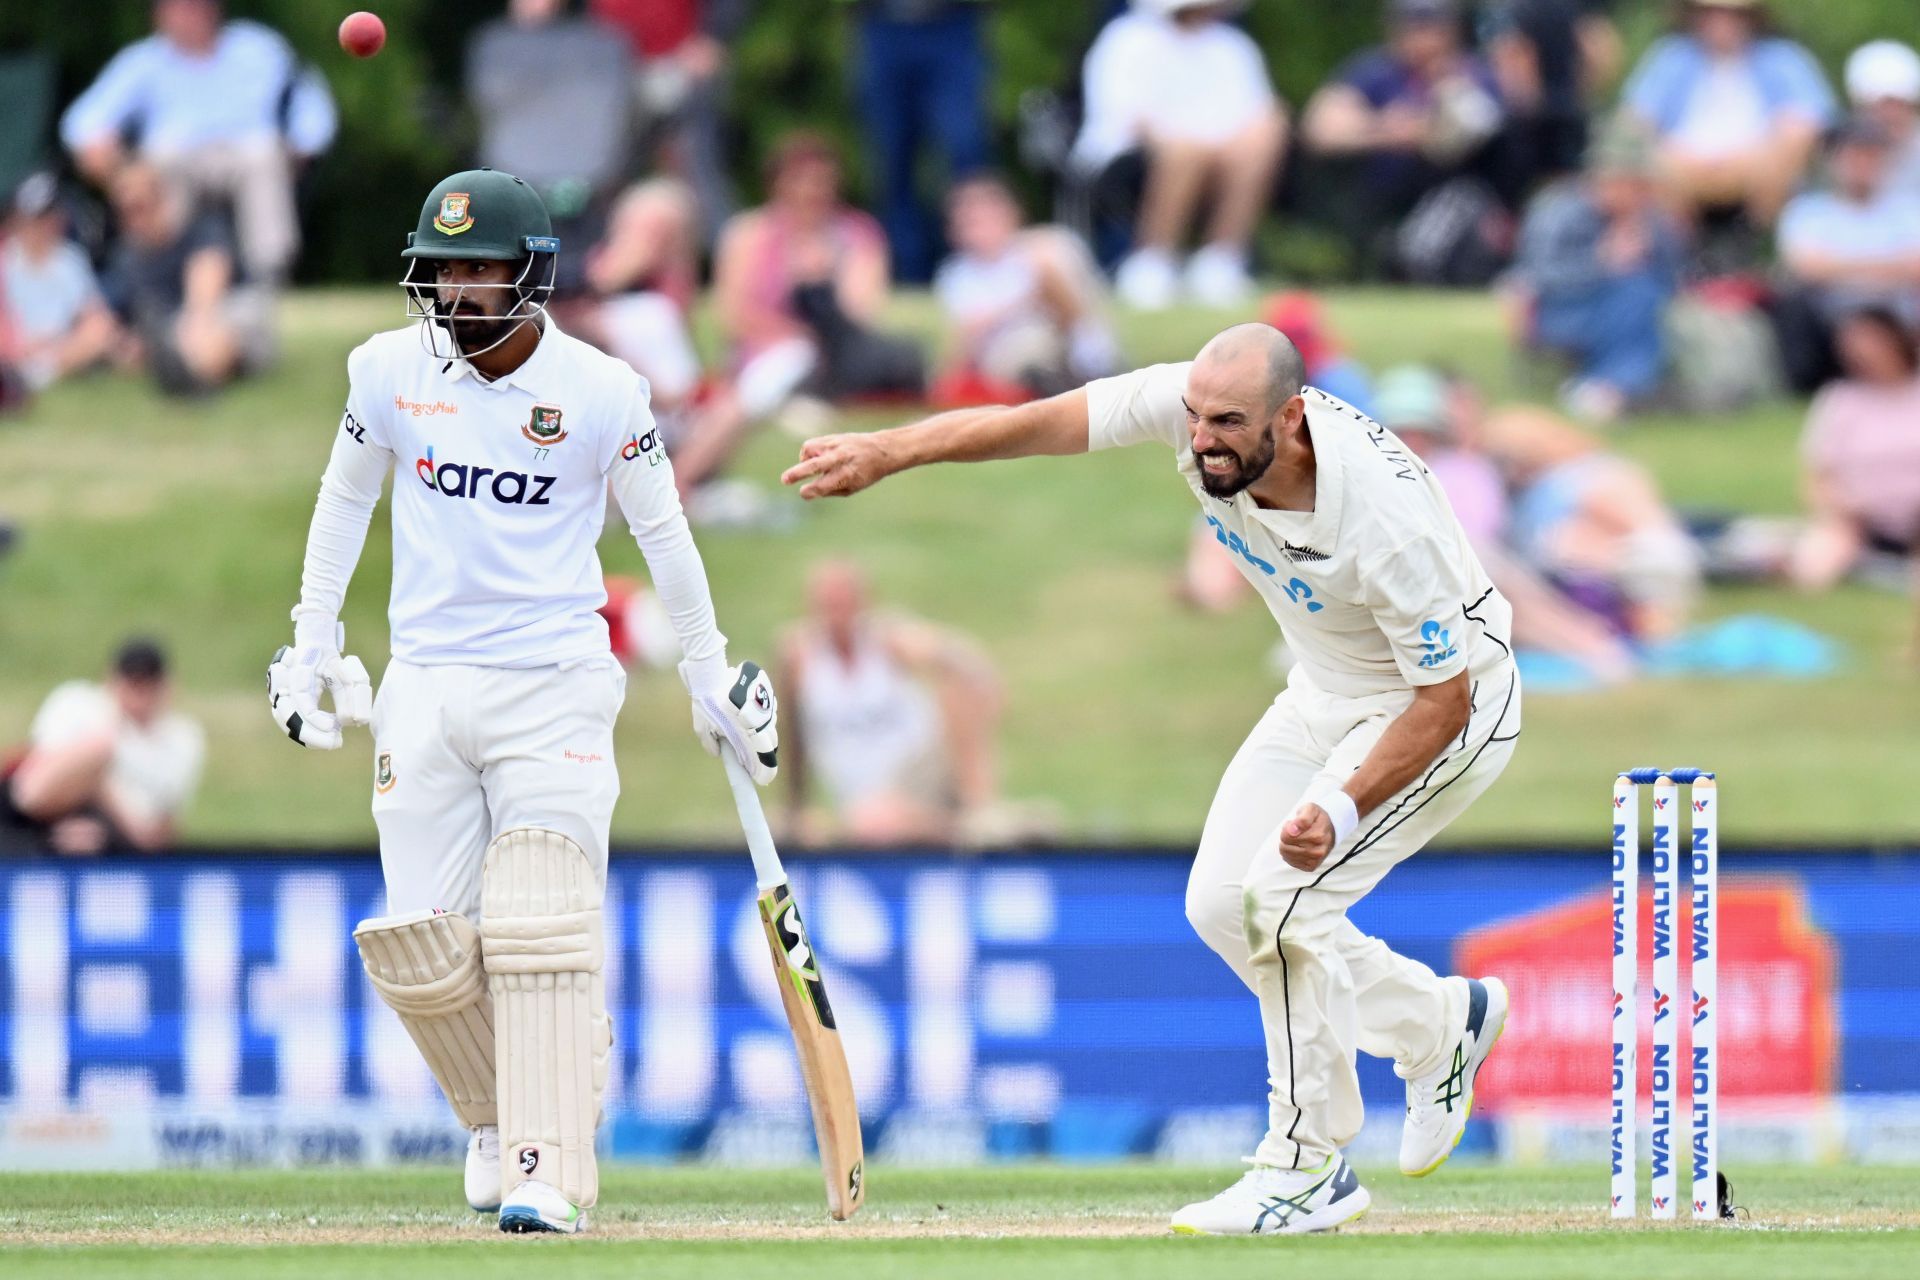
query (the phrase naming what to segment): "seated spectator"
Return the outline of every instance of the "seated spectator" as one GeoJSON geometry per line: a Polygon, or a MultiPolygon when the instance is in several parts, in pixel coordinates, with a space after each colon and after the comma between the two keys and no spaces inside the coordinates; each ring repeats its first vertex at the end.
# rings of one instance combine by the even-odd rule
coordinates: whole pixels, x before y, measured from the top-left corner
{"type": "Polygon", "coordinates": [[[1145,170],[1131,252],[1118,268],[1115,285],[1123,302],[1150,310],[1171,305],[1182,286],[1180,253],[1205,201],[1212,201],[1203,244],[1185,263],[1184,285],[1192,299],[1214,307],[1238,304],[1251,293],[1250,248],[1259,219],[1270,200],[1286,145],[1287,121],[1257,44],[1227,18],[1246,6],[1243,0],[1134,0],[1133,9],[1106,24],[1087,55],[1083,71],[1084,125],[1074,148],[1075,163],[1102,185],[1122,184],[1135,162],[1145,170]]]}
{"type": "Polygon", "coordinates": [[[744,409],[754,420],[772,415],[800,390],[830,401],[877,394],[918,395],[924,391],[924,357],[914,344],[877,333],[872,327],[889,298],[889,260],[886,242],[873,218],[843,202],[839,158],[831,143],[817,134],[795,131],[777,143],[768,166],[769,199],[765,206],[736,215],[723,234],[715,264],[714,292],[719,324],[730,350],[744,409]]]}
{"type": "Polygon", "coordinates": [[[726,381],[705,381],[691,330],[691,312],[698,290],[698,214],[691,188],[675,178],[652,178],[630,187],[614,204],[605,240],[586,255],[585,280],[593,300],[564,309],[569,327],[625,361],[649,381],[654,413],[675,455],[675,479],[692,515],[699,516],[703,505],[692,500],[739,439],[747,422],[737,394],[726,381]]]}
{"type": "Polygon", "coordinates": [[[1548,189],[1535,199],[1523,224],[1517,260],[1510,277],[1521,317],[1522,341],[1568,357],[1575,370],[1563,393],[1564,406],[1575,416],[1590,423],[1610,423],[1658,390],[1668,361],[1662,319],[1679,286],[1682,257],[1681,235],[1657,199],[1651,146],[1630,122],[1619,122],[1594,145],[1584,176],[1548,189]]]}
{"type": "Polygon", "coordinates": [[[700,384],[701,369],[690,329],[690,312],[698,291],[698,217],[689,188],[673,178],[654,178],[630,186],[613,204],[604,239],[585,254],[584,277],[594,301],[583,307],[561,306],[571,329],[595,341],[649,380],[655,413],[672,414],[691,399],[700,384]]]}
{"type": "Polygon", "coordinates": [[[81,248],[66,238],[66,220],[54,179],[48,174],[35,174],[22,183],[13,196],[11,214],[0,230],[0,326],[10,335],[0,346],[0,361],[17,371],[28,392],[39,392],[59,379],[99,364],[111,354],[120,333],[102,297],[91,265],[81,248]]]}
{"type": "Polygon", "coordinates": [[[1849,58],[1844,75],[1851,105],[1859,113],[1874,120],[1888,135],[1891,151],[1887,184],[1888,193],[1906,199],[1920,200],[1920,56],[1911,46],[1892,40],[1878,40],[1858,48],[1849,58]]]}
{"type": "Polygon", "coordinates": [[[1507,130],[1514,154],[1509,158],[1521,186],[1579,170],[1587,152],[1589,125],[1600,92],[1610,87],[1621,70],[1624,46],[1609,13],[1613,0],[1492,0],[1480,12],[1484,47],[1508,113],[1507,130]]]}
{"type": "Polygon", "coordinates": [[[1697,594],[1701,574],[1700,553],[1644,468],[1602,448],[1589,435],[1544,410],[1512,407],[1489,416],[1482,429],[1485,450],[1500,466],[1512,496],[1506,538],[1515,555],[1573,603],[1605,620],[1613,632],[1629,641],[1648,642],[1669,639],[1681,630],[1697,594]]]}
{"type": "Polygon", "coordinates": [[[778,686],[787,708],[782,764],[797,826],[808,841],[837,840],[863,844],[950,843],[978,830],[997,802],[996,737],[1003,697],[992,664],[973,642],[955,631],[903,615],[879,613],[870,607],[867,583],[861,571],[846,562],[826,562],[814,568],[808,583],[808,616],[783,636],[778,686]],[[828,809],[824,816],[811,807],[817,793],[828,809]]]}
{"type": "MultiPolygon", "coordinates": [[[[564,247],[597,239],[604,208],[626,171],[634,145],[633,65],[628,46],[617,31],[588,16],[565,16],[566,0],[511,0],[507,15],[481,25],[470,40],[466,68],[466,89],[479,121],[478,157],[481,164],[517,175],[540,192],[564,247]]],[[[564,297],[580,289],[581,254],[562,252],[555,292],[564,297]]]]}
{"type": "Polygon", "coordinates": [[[58,686],[49,695],[32,721],[29,744],[0,769],[0,837],[10,836],[66,853],[83,854],[118,845],[152,853],[173,844],[177,821],[197,790],[204,750],[204,735],[196,720],[170,708],[171,688],[164,652],[151,640],[133,639],[121,646],[104,685],[76,679],[58,686]]]}
{"type": "Polygon", "coordinates": [[[1089,252],[1072,232],[1056,226],[1024,228],[1021,208],[1010,189],[997,177],[977,176],[958,183],[948,196],[948,237],[955,250],[935,274],[935,291],[953,338],[953,367],[941,386],[984,385],[991,400],[1055,395],[1118,370],[1118,349],[1104,313],[1103,287],[1089,252]]]}
{"type": "Polygon", "coordinates": [[[1464,379],[1447,379],[1437,371],[1417,366],[1402,366],[1383,373],[1379,384],[1377,420],[1397,434],[1434,474],[1495,587],[1509,600],[1513,610],[1513,644],[1519,649],[1548,653],[1577,663],[1601,683],[1617,683],[1631,675],[1635,664],[1630,646],[1603,617],[1570,598],[1506,546],[1510,509],[1505,479],[1496,463],[1485,452],[1480,438],[1486,412],[1476,389],[1464,379]]]}
{"type": "Polygon", "coordinates": [[[1303,120],[1303,140],[1318,156],[1357,161],[1357,186],[1333,181],[1331,194],[1341,197],[1337,215],[1348,229],[1367,235],[1399,222],[1427,193],[1476,168],[1502,125],[1503,111],[1492,69],[1462,44],[1460,14],[1454,0],[1390,0],[1387,43],[1352,57],[1309,101],[1303,120]]]}
{"type": "Polygon", "coordinates": [[[328,148],[336,131],[336,111],[326,83],[275,30],[245,19],[226,20],[220,0],[153,0],[154,34],[121,50],[62,117],[61,136],[81,171],[102,188],[108,187],[127,158],[128,138],[136,138],[139,156],[180,182],[194,200],[230,206],[247,274],[265,286],[285,279],[298,248],[299,221],[293,192],[297,169],[328,148]]]}
{"type": "Polygon", "coordinates": [[[637,67],[636,82],[648,150],[658,158],[660,168],[691,186],[697,202],[700,244],[710,247],[734,209],[734,194],[722,137],[730,49],[752,12],[754,0],[589,0],[589,14],[626,35],[637,67]]]}
{"type": "Polygon", "coordinates": [[[1789,379],[1796,388],[1811,391],[1836,372],[1832,343],[1832,327],[1839,316],[1870,305],[1890,308],[1908,325],[1920,320],[1920,199],[1893,196],[1886,188],[1891,139],[1877,121],[1858,116],[1838,129],[1830,145],[1828,188],[1795,196],[1781,217],[1777,241],[1787,284],[1774,309],[1789,379]]]}
{"type": "Polygon", "coordinates": [[[1806,170],[1820,136],[1836,114],[1833,95],[1815,59],[1802,45],[1772,32],[1764,0],[1691,0],[1681,6],[1680,27],[1651,46],[1632,72],[1623,91],[1623,109],[1656,137],[1662,185],[1676,209],[1690,215],[1731,209],[1743,211],[1754,228],[1769,228],[1806,170]]]}
{"type": "Polygon", "coordinates": [[[265,292],[239,283],[231,241],[220,219],[208,214],[194,215],[182,190],[153,167],[135,161],[121,168],[111,188],[112,205],[122,233],[104,282],[107,299],[132,335],[117,352],[123,366],[146,368],[165,391],[194,394],[215,389],[245,372],[265,366],[273,352],[273,302],[265,292]]]}
{"type": "Polygon", "coordinates": [[[1839,325],[1838,346],[1845,377],[1823,388],[1812,404],[1802,445],[1809,524],[1793,548],[1789,566],[1791,579],[1804,589],[1819,590],[1833,586],[1873,550],[1912,559],[1920,550],[1920,355],[1913,332],[1888,310],[1862,310],[1845,317],[1839,325]]]}

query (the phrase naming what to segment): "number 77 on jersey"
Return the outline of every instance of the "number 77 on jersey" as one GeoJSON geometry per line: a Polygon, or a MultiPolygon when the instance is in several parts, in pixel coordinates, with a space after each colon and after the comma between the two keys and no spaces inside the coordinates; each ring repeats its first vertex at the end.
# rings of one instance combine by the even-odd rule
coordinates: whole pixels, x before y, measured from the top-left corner
{"type": "Polygon", "coordinates": [[[846,1058],[821,975],[818,955],[811,946],[774,845],[754,785],[739,762],[729,751],[721,751],[756,874],[759,913],[772,954],[775,976],[792,1035],[814,1123],[830,1215],[846,1221],[864,1202],[863,1146],[858,1111],[846,1058]]]}

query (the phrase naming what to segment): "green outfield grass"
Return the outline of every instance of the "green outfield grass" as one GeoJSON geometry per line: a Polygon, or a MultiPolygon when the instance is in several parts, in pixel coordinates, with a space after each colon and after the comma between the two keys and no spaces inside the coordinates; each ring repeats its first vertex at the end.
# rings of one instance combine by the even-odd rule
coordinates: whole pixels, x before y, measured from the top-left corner
{"type": "Polygon", "coordinates": [[[706,1168],[608,1169],[591,1235],[576,1240],[500,1236],[491,1220],[448,1206],[458,1189],[453,1171],[0,1175],[0,1272],[11,1277],[119,1275],[200,1280],[456,1274],[470,1280],[554,1273],[575,1277],[773,1277],[812,1280],[899,1276],[960,1280],[1129,1280],[1192,1275],[1217,1280],[1309,1274],[1324,1277],[1412,1274],[1443,1280],[1576,1277],[1647,1280],[1658,1277],[1911,1276],[1920,1265],[1920,1170],[1736,1169],[1737,1189],[1750,1210],[1739,1226],[1605,1221],[1602,1168],[1448,1169],[1423,1182],[1372,1172],[1373,1210],[1337,1235],[1300,1239],[1233,1240],[1172,1238],[1164,1229],[1170,1210],[1218,1189],[1226,1173],[1141,1166],[1021,1166],[953,1171],[879,1169],[872,1177],[869,1206],[848,1225],[826,1221],[813,1171],[731,1171],[706,1168]]]}
{"type": "MultiPolygon", "coordinates": [[[[108,377],[57,389],[23,418],[0,423],[0,514],[23,525],[23,545],[0,571],[0,743],[20,738],[42,693],[58,679],[95,672],[118,638],[134,629],[157,631],[177,648],[186,704],[210,726],[211,762],[189,835],[211,841],[370,842],[368,742],[326,757],[296,750],[270,726],[261,695],[265,660],[286,637],[311,501],[339,417],[346,351],[369,332],[401,322],[397,290],[303,293],[289,302],[285,365],[272,376],[206,402],[161,402],[142,384],[108,377]]],[[[1199,619],[1174,606],[1169,589],[1195,509],[1163,450],[1139,449],[1098,457],[948,469],[896,478],[855,502],[799,511],[793,534],[701,536],[734,654],[767,656],[776,627],[797,610],[805,566],[826,553],[853,554],[870,566],[885,600],[977,632],[1003,668],[1011,695],[1004,770],[1011,795],[1055,801],[1076,837],[1190,840],[1221,769],[1279,685],[1266,660],[1276,631],[1257,603],[1226,619],[1199,619]]],[[[1897,780],[1920,771],[1915,668],[1900,657],[1911,615],[1900,597],[1853,587],[1817,601],[1754,588],[1713,593],[1707,615],[1766,609],[1842,638],[1853,655],[1844,674],[1814,683],[1652,683],[1608,695],[1531,699],[1522,744],[1506,777],[1448,836],[1456,842],[1542,838],[1591,842],[1611,771],[1640,762],[1705,763],[1725,775],[1726,829],[1734,840],[1913,839],[1920,815],[1897,780]]],[[[1784,406],[1713,421],[1650,420],[1621,434],[1621,448],[1653,465],[1674,498],[1688,505],[1786,513],[1794,508],[1797,408],[1784,406]]],[[[619,734],[626,789],[615,830],[629,841],[728,837],[733,818],[719,771],[692,745],[676,679],[651,673],[634,679],[619,734]]],[[[1511,361],[1489,299],[1365,290],[1334,295],[1332,316],[1363,360],[1444,359],[1512,395],[1511,361]]],[[[348,606],[350,646],[381,667],[389,544],[381,509],[348,606]]],[[[1127,348],[1136,361],[1185,358],[1229,316],[1177,312],[1126,322],[1127,348]]],[[[739,474],[770,482],[794,445],[771,435],[750,448],[739,474]]],[[[639,555],[621,530],[602,549],[610,571],[638,572],[639,555]]],[[[902,318],[926,326],[925,300],[909,300],[902,318]]]]}

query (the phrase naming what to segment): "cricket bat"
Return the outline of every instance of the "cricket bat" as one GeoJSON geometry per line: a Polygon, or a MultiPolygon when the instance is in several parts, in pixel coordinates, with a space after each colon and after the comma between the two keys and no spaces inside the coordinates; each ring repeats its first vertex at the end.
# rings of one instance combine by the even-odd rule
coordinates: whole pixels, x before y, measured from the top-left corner
{"type": "Polygon", "coordinates": [[[729,751],[721,752],[755,871],[759,912],[769,945],[776,979],[790,1027],[814,1123],[830,1215],[836,1220],[848,1220],[864,1202],[863,1146],[857,1104],[843,1047],[820,972],[818,956],[811,946],[776,850],[755,787],[740,761],[729,751]]]}

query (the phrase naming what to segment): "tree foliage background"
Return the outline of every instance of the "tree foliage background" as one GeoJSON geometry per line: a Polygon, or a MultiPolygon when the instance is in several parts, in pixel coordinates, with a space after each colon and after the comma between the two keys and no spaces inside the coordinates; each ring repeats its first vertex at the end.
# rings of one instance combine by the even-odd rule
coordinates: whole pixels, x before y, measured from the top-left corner
{"type": "MultiPolygon", "coordinates": [[[[306,242],[301,275],[314,281],[381,280],[393,275],[400,241],[425,191],[447,171],[470,160],[474,129],[459,95],[464,49],[474,29],[505,10],[505,0],[228,0],[231,14],[260,19],[281,31],[326,75],[341,106],[342,137],[305,179],[306,242]],[[365,3],[388,23],[389,44],[377,58],[358,62],[338,50],[334,32],[345,13],[365,3]]],[[[856,23],[846,0],[760,0],[756,16],[736,49],[731,81],[732,152],[742,193],[758,194],[758,159],[777,132],[804,122],[844,138],[858,187],[861,168],[852,76],[856,23]]],[[[990,104],[1004,157],[1011,161],[1018,103],[1031,88],[1070,88],[1082,53],[1118,0],[992,0],[990,26],[995,71],[990,104]]],[[[117,50],[150,30],[149,0],[6,0],[0,7],[0,52],[43,50],[57,61],[61,107],[82,89],[117,50]]],[[[1296,108],[1345,57],[1379,37],[1380,0],[1255,0],[1246,18],[1284,95],[1296,108]]],[[[1776,0],[1780,25],[1812,47],[1836,82],[1847,52],[1865,40],[1886,35],[1920,42],[1920,11],[1913,0],[1776,0]]],[[[1616,0],[1621,24],[1635,53],[1662,30],[1671,12],[1670,0],[1616,0]]]]}

